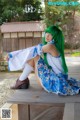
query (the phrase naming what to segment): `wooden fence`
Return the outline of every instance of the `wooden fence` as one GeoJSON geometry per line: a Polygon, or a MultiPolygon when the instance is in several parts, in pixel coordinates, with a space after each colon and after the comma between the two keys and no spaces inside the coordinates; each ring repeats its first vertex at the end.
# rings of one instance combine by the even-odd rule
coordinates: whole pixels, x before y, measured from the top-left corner
{"type": "Polygon", "coordinates": [[[35,37],[37,38],[32,37],[29,37],[25,38],[7,38],[3,39],[2,45],[3,47],[3,51],[4,51],[8,52],[17,50],[27,48],[38,44],[41,43],[41,37],[35,37]]]}

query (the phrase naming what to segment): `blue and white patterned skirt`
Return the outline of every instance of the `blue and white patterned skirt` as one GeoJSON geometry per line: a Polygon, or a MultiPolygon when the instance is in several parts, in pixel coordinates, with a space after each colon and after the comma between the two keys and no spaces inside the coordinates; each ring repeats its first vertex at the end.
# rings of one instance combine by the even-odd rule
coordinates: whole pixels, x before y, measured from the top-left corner
{"type": "Polygon", "coordinates": [[[49,68],[45,63],[43,59],[43,58],[40,57],[40,58],[37,63],[37,69],[38,73],[37,74],[39,78],[40,82],[42,86],[47,92],[51,92],[59,95],[74,95],[79,93],[80,87],[80,80],[77,80],[73,78],[68,78],[68,75],[60,73],[61,74],[55,74],[53,70],[51,69],[53,68],[49,68]]]}

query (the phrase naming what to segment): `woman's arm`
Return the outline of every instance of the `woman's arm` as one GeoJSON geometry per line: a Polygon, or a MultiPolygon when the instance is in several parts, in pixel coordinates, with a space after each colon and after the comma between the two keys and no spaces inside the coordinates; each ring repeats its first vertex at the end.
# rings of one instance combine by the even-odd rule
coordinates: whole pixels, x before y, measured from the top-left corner
{"type": "Polygon", "coordinates": [[[48,44],[46,46],[45,44],[42,48],[43,53],[50,53],[51,55],[56,57],[60,55],[55,46],[56,45],[48,44]]]}

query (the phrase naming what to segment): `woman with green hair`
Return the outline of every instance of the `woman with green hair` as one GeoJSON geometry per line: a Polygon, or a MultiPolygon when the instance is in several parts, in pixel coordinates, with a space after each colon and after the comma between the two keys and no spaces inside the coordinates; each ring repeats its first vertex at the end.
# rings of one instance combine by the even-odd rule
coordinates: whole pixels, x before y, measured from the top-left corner
{"type": "Polygon", "coordinates": [[[42,44],[39,44],[35,46],[21,50],[16,51],[9,53],[9,57],[8,66],[10,71],[20,70],[23,69],[23,73],[21,75],[17,80],[15,84],[15,85],[12,86],[11,89],[27,89],[29,86],[29,81],[28,76],[31,72],[32,71],[36,70],[35,72],[39,80],[41,85],[47,92],[51,92],[60,95],[71,95],[78,94],[80,89],[80,82],[77,80],[73,78],[68,78],[68,69],[65,61],[64,50],[64,37],[61,29],[57,26],[51,26],[46,29],[44,35],[42,39],[42,44]]]}

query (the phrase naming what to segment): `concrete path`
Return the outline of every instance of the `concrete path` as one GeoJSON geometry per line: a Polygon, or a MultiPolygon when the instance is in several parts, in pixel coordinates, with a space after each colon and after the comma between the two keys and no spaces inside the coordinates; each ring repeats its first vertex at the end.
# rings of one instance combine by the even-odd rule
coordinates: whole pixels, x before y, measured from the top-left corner
{"type": "Polygon", "coordinates": [[[68,68],[70,78],[71,77],[73,77],[80,80],[80,57],[66,57],[66,61],[68,68]]]}

